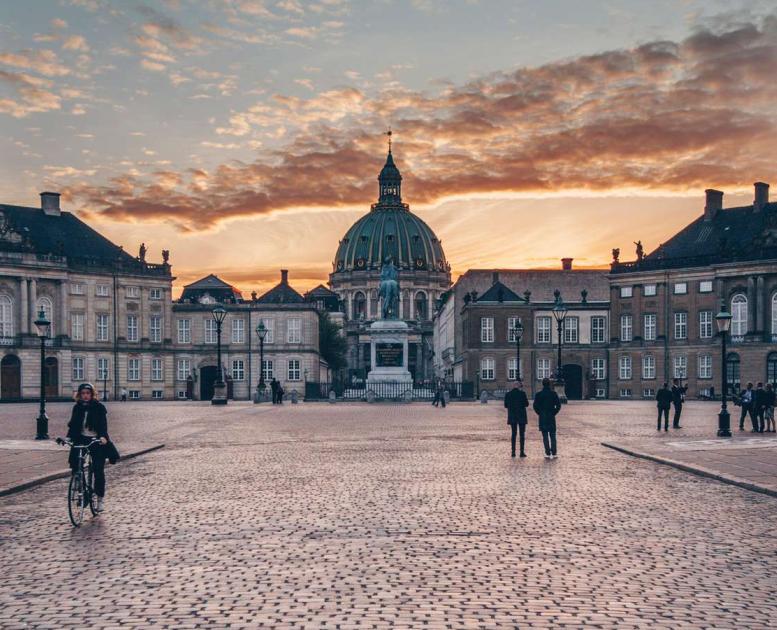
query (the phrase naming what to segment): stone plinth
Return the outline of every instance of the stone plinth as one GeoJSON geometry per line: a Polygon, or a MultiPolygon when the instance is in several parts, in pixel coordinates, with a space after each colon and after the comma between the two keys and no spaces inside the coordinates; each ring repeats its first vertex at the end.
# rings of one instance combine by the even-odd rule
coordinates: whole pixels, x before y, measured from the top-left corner
{"type": "Polygon", "coordinates": [[[368,333],[370,337],[371,363],[372,368],[367,377],[367,386],[377,383],[395,382],[412,383],[412,377],[408,369],[408,326],[404,321],[385,319],[373,322],[369,328],[368,333]]]}

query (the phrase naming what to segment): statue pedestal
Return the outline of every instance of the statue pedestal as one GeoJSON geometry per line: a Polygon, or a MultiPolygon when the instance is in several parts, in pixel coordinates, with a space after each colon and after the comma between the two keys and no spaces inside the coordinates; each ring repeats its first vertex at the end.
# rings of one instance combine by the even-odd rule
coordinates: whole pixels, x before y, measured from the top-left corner
{"type": "Polygon", "coordinates": [[[372,323],[368,330],[370,338],[371,358],[371,370],[367,376],[367,390],[372,385],[378,383],[405,383],[412,386],[412,377],[408,369],[408,326],[404,321],[383,319],[372,323]]]}

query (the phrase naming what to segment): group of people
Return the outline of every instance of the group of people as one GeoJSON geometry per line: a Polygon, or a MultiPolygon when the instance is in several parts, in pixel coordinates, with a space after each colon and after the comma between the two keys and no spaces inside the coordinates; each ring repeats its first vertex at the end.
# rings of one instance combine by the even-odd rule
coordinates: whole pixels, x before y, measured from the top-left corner
{"type": "MultiPolygon", "coordinates": [[[[562,407],[558,394],[553,390],[549,379],[545,378],[542,382],[542,390],[536,394],[533,403],[533,409],[538,417],[546,459],[557,459],[556,416],[562,407]]],[[[516,381],[513,387],[505,396],[504,405],[508,413],[507,423],[511,428],[511,435],[512,457],[516,457],[516,438],[519,437],[520,457],[526,457],[525,448],[525,440],[526,426],[528,422],[527,413],[529,402],[521,381],[516,381]]]]}
{"type": "Polygon", "coordinates": [[[754,390],[752,382],[748,382],[745,389],[741,390],[738,395],[734,397],[733,403],[741,407],[739,427],[740,432],[744,430],[745,419],[749,414],[752,427],[750,432],[776,432],[774,416],[775,398],[775,391],[772,383],[767,383],[765,388],[763,382],[758,382],[754,390]]]}
{"type": "Polygon", "coordinates": [[[272,404],[282,404],[285,392],[280,382],[273,378],[271,379],[270,386],[272,398],[272,404]]]}
{"type": "Polygon", "coordinates": [[[678,378],[674,378],[671,389],[666,381],[656,394],[658,414],[657,423],[657,430],[661,431],[661,421],[663,415],[664,423],[664,430],[668,432],[669,412],[671,407],[674,406],[673,429],[681,429],[680,421],[685,395],[687,391],[687,386],[683,386],[678,378]]]}

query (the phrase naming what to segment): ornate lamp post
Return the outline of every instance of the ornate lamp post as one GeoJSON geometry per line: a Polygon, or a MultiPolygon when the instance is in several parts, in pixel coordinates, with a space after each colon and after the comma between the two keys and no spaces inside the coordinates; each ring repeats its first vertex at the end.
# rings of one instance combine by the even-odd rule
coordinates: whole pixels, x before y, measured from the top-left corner
{"type": "Polygon", "coordinates": [[[266,386],[264,379],[264,341],[268,333],[268,330],[265,326],[263,320],[260,320],[255,330],[258,338],[259,338],[260,350],[260,367],[259,371],[260,375],[258,385],[258,391],[257,402],[261,402],[261,397],[263,394],[266,386]]]}
{"type": "Polygon", "coordinates": [[[214,405],[227,405],[227,398],[226,385],[224,381],[224,377],[221,356],[221,342],[222,324],[228,312],[221,306],[217,306],[212,313],[216,323],[217,341],[217,353],[218,375],[216,382],[214,384],[214,394],[211,403],[214,405]]]}
{"type": "Polygon", "coordinates": [[[718,417],[719,423],[719,427],[717,433],[717,437],[731,437],[730,424],[730,416],[727,410],[727,391],[728,387],[727,378],[727,360],[726,337],[731,325],[732,315],[727,309],[725,300],[723,300],[721,306],[721,310],[715,317],[718,330],[721,337],[722,347],[722,370],[721,374],[722,400],[721,409],[718,417]]]}
{"type": "Polygon", "coordinates": [[[558,339],[558,354],[556,376],[556,384],[563,384],[562,355],[562,340],[564,324],[568,309],[561,298],[560,292],[557,288],[554,292],[555,298],[555,304],[552,310],[553,315],[557,323],[558,339]]]}
{"type": "Polygon", "coordinates": [[[41,352],[40,357],[40,404],[39,413],[36,423],[36,440],[42,440],[49,439],[48,432],[48,419],[45,407],[45,342],[49,335],[50,321],[45,317],[45,312],[42,308],[38,313],[38,318],[34,323],[37,329],[41,344],[40,347],[41,352]]]}
{"type": "Polygon", "coordinates": [[[513,330],[513,332],[516,344],[516,380],[521,380],[520,359],[520,345],[522,337],[524,330],[524,328],[520,320],[519,320],[513,330]]]}

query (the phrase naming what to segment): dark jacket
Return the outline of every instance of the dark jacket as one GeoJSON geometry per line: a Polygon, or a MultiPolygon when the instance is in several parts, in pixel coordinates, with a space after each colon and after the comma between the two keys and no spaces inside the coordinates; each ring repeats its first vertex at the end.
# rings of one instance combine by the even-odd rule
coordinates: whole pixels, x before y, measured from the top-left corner
{"type": "Polygon", "coordinates": [[[688,388],[681,386],[672,386],[671,391],[672,401],[674,405],[681,405],[683,402],[683,396],[686,392],[688,388]]]}
{"type": "Polygon", "coordinates": [[[534,399],[533,408],[539,417],[539,427],[541,431],[556,431],[556,425],[555,418],[561,407],[559,396],[549,387],[544,387],[541,391],[537,393],[534,399]]]}
{"type": "Polygon", "coordinates": [[[768,400],[767,391],[763,388],[756,388],[754,395],[754,408],[760,410],[764,408],[768,405],[768,400]]]}
{"type": "Polygon", "coordinates": [[[656,395],[657,407],[660,409],[669,409],[671,405],[673,398],[672,392],[668,389],[660,388],[656,395]]]}
{"type": "Polygon", "coordinates": [[[525,392],[517,388],[513,388],[505,395],[504,402],[504,407],[508,409],[508,414],[507,425],[527,425],[527,416],[526,409],[529,404],[527,396],[525,392]]]}
{"type": "Polygon", "coordinates": [[[765,390],[766,396],[766,407],[775,407],[775,400],[777,395],[773,388],[772,390],[765,390]]]}
{"type": "Polygon", "coordinates": [[[78,402],[74,405],[68,427],[67,437],[76,442],[83,442],[83,431],[84,425],[96,433],[98,438],[105,438],[109,443],[92,449],[93,457],[103,456],[115,464],[119,459],[119,452],[111,441],[108,433],[107,418],[107,411],[104,405],[98,401],[94,400],[86,404],[78,402]]]}

